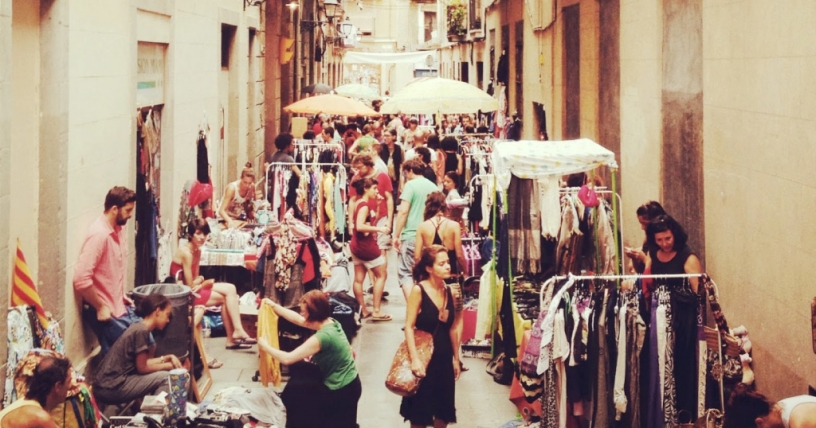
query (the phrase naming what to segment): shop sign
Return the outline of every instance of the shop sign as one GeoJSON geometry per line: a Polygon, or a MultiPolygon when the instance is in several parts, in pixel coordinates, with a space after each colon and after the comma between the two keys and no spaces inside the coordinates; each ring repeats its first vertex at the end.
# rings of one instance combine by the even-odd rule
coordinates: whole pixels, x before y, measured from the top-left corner
{"type": "Polygon", "coordinates": [[[137,58],[136,98],[138,107],[150,106],[164,104],[165,61],[166,45],[153,43],[138,43],[137,58]]]}

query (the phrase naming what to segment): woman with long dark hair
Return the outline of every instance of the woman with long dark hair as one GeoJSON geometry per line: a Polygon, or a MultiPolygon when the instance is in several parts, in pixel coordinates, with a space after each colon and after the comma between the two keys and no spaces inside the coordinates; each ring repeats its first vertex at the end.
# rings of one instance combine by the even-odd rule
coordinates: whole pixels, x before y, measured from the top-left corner
{"type": "Polygon", "coordinates": [[[405,325],[405,335],[414,375],[423,379],[415,396],[403,398],[400,408],[400,414],[410,422],[412,428],[432,426],[436,428],[443,428],[456,421],[455,396],[455,383],[460,373],[460,362],[457,332],[454,327],[454,311],[453,296],[444,281],[450,277],[450,265],[447,249],[440,245],[433,245],[423,249],[421,255],[413,270],[414,285],[409,293],[405,325]],[[433,334],[434,349],[427,370],[423,367],[418,358],[414,333],[415,329],[433,334]]]}

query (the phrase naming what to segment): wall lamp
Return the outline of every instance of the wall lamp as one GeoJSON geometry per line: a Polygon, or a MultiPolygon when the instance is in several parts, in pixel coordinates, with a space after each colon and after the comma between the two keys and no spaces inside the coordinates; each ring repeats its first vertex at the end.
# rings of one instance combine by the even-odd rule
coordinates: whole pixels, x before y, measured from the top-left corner
{"type": "Polygon", "coordinates": [[[244,6],[244,10],[246,10],[247,6],[259,6],[267,0],[244,0],[243,2],[244,6]]]}
{"type": "Polygon", "coordinates": [[[301,32],[309,32],[327,23],[332,24],[335,18],[339,19],[343,15],[344,11],[337,0],[325,0],[324,5],[326,21],[318,21],[300,20],[301,32]]]}

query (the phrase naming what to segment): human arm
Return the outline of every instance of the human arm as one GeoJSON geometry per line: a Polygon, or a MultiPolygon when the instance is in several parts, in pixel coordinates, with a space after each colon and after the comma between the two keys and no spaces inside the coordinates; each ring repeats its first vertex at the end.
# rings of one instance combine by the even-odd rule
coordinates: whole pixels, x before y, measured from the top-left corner
{"type": "Polygon", "coordinates": [[[412,288],[408,297],[404,330],[406,341],[411,362],[412,371],[414,375],[421,378],[425,376],[425,369],[420,362],[417,351],[414,333],[415,324],[419,313],[422,296],[421,286],[415,284],[412,288]]]}
{"type": "Polygon", "coordinates": [[[285,365],[290,365],[303,360],[314,355],[320,351],[320,343],[316,336],[313,335],[302,344],[292,351],[290,352],[286,352],[271,346],[265,338],[259,338],[258,343],[259,347],[265,352],[269,354],[276,360],[285,365]]]}
{"type": "MultiPolygon", "coordinates": [[[[684,265],[684,269],[685,273],[690,274],[702,274],[702,267],[700,261],[696,255],[693,254],[689,256],[684,265]]],[[[689,282],[694,293],[698,293],[699,281],[699,277],[693,277],[689,278],[689,282]]]]}
{"type": "Polygon", "coordinates": [[[199,266],[194,262],[194,258],[191,252],[186,246],[181,246],[178,251],[179,252],[182,266],[184,284],[190,286],[193,292],[196,292],[201,289],[206,288],[210,288],[215,284],[213,279],[205,280],[203,276],[197,275],[199,271],[199,266]]]}
{"type": "Polygon", "coordinates": [[[454,248],[456,252],[457,264],[458,269],[460,276],[464,271],[467,264],[464,254],[461,233],[461,228],[457,222],[454,227],[454,248]]]}
{"type": "Polygon", "coordinates": [[[238,223],[234,221],[227,211],[228,206],[235,196],[235,188],[232,184],[228,184],[225,189],[221,202],[219,206],[219,216],[225,221],[228,228],[236,228],[238,223]]]}
{"type": "MultiPolygon", "coordinates": [[[[387,215],[387,226],[390,232],[393,226],[394,214],[394,204],[393,193],[390,191],[385,191],[384,195],[386,199],[387,215]]],[[[389,183],[390,185],[390,179],[388,179],[389,183]]]]}
{"type": "Polygon", "coordinates": [[[355,220],[355,230],[362,233],[378,232],[383,233],[387,233],[381,227],[377,227],[372,225],[368,222],[369,214],[369,208],[367,205],[363,205],[357,213],[357,216],[355,220]]]}
{"type": "Polygon", "coordinates": [[[182,367],[178,358],[174,355],[170,354],[159,357],[149,358],[149,352],[146,350],[136,355],[136,369],[139,374],[143,375],[153,373],[159,371],[168,371],[173,369],[182,367]]]}
{"type": "Polygon", "coordinates": [[[306,319],[300,314],[294,311],[284,307],[268,298],[264,298],[261,303],[271,306],[276,315],[282,317],[288,321],[292,323],[302,327],[305,325],[306,319]]]}
{"type": "Polygon", "coordinates": [[[458,161],[457,172],[460,178],[460,180],[464,179],[464,157],[460,155],[457,154],[458,161]]]}
{"type": "Polygon", "coordinates": [[[449,333],[453,351],[453,363],[455,378],[457,381],[461,373],[460,354],[461,337],[460,332],[462,331],[463,321],[463,312],[460,311],[455,314],[454,322],[451,326],[449,333]]]}
{"type": "Polygon", "coordinates": [[[419,262],[423,250],[425,246],[424,240],[424,236],[426,228],[426,226],[431,226],[424,223],[426,222],[422,222],[417,228],[415,239],[415,243],[414,254],[415,264],[419,262]]]}
{"type": "Polygon", "coordinates": [[[101,259],[105,248],[105,242],[106,236],[95,234],[89,236],[84,243],[81,250],[78,263],[75,270],[73,280],[73,285],[75,290],[80,296],[84,302],[92,306],[97,311],[97,319],[100,321],[107,321],[111,319],[111,310],[101,298],[96,290],[93,286],[93,276],[95,268],[101,259]]]}
{"type": "Polygon", "coordinates": [[[400,204],[398,208],[394,227],[393,240],[393,244],[395,249],[399,250],[400,244],[400,237],[401,233],[407,222],[408,213],[410,209],[410,204],[407,200],[403,199],[400,204]]]}

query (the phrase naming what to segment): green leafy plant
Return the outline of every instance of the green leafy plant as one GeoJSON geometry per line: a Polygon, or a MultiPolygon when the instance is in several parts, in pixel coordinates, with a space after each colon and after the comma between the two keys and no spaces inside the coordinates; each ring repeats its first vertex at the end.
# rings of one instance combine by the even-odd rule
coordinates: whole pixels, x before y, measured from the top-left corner
{"type": "Polygon", "coordinates": [[[447,17],[448,29],[447,33],[450,35],[463,36],[467,34],[467,30],[465,23],[467,16],[467,11],[464,4],[452,4],[447,6],[447,17]]]}

